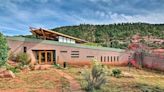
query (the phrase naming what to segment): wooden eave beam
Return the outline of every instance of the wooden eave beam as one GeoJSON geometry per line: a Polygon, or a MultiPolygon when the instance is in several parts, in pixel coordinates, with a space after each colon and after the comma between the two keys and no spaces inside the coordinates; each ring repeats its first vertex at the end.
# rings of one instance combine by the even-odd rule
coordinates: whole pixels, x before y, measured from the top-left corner
{"type": "Polygon", "coordinates": [[[44,40],[46,40],[46,37],[44,32],[43,29],[40,29],[43,35],[44,40]]]}

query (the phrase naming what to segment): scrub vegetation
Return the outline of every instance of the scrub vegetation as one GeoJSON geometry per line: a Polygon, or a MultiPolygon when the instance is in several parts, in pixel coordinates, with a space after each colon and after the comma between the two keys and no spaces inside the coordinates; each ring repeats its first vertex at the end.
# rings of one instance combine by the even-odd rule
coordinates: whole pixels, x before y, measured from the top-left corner
{"type": "Polygon", "coordinates": [[[99,62],[98,63],[95,59],[92,63],[93,63],[92,66],[91,70],[89,70],[91,71],[87,70],[82,74],[83,76],[84,81],[82,81],[83,88],[87,91],[93,92],[93,91],[97,89],[101,89],[102,86],[106,84],[107,80],[107,76],[108,72],[107,67],[106,67],[99,62]]]}
{"type": "MultiPolygon", "coordinates": [[[[142,38],[145,37],[155,39],[164,39],[164,24],[157,24],[139,23],[120,23],[116,24],[101,25],[83,24],[71,26],[66,26],[54,28],[51,30],[55,31],[72,36],[83,39],[90,42],[85,45],[98,46],[108,47],[117,48],[126,49],[130,43],[130,39],[135,35],[139,33],[142,38]]],[[[164,48],[164,43],[160,44],[149,41],[145,39],[140,39],[141,43],[153,48],[164,48]]],[[[35,38],[35,36],[33,35],[19,35],[19,36],[31,38],[35,38]]]]}
{"type": "MultiPolygon", "coordinates": [[[[130,68],[130,72],[128,67],[115,67],[109,66],[109,68],[108,68],[110,72],[109,73],[107,76],[107,82],[99,89],[94,90],[94,92],[164,92],[164,74],[163,72],[159,72],[151,70],[144,70],[146,69],[141,70],[134,68],[130,68]],[[120,72],[121,70],[121,77],[117,78],[117,77],[112,76],[112,71],[114,70],[118,71],[118,68],[120,72]]],[[[65,70],[63,70],[76,78],[76,81],[77,79],[83,88],[84,84],[80,82],[85,81],[83,77],[83,71],[87,70],[90,71],[93,69],[88,67],[82,68],[75,68],[71,67],[69,68],[65,70]]],[[[117,73],[118,75],[118,72],[117,73]]]]}
{"type": "MultiPolygon", "coordinates": [[[[139,23],[118,23],[120,24],[116,24],[100,25],[82,24],[81,25],[69,26],[62,27],[51,29],[58,32],[59,32],[76,37],[86,40],[90,42],[96,43],[98,43],[93,45],[96,46],[103,46],[108,47],[119,48],[123,49],[127,48],[127,47],[130,42],[131,37],[134,35],[139,33],[142,37],[147,36],[152,36],[155,38],[164,39],[164,24],[157,24],[139,23]]],[[[141,42],[148,45],[148,46],[156,48],[161,47],[163,47],[163,44],[155,44],[147,41],[143,39],[141,42]]],[[[88,45],[92,45],[94,44],[90,44],[88,45]]]]}
{"type": "Polygon", "coordinates": [[[52,69],[48,69],[50,70],[31,71],[29,72],[24,72],[16,73],[16,78],[12,79],[13,78],[0,78],[0,92],[17,92],[15,91],[22,92],[69,92],[65,90],[68,90],[70,86],[69,85],[69,81],[58,74],[56,74],[56,72],[52,69]],[[65,91],[62,91],[63,90],[65,91]]]}

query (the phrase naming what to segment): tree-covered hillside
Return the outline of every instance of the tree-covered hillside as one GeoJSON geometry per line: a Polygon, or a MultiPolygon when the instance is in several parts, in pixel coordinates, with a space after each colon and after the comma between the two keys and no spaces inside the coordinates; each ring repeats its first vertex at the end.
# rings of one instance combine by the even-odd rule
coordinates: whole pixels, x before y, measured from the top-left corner
{"type": "MultiPolygon", "coordinates": [[[[164,24],[157,24],[139,23],[123,23],[119,24],[115,24],[103,25],[98,25],[82,24],[74,26],[68,26],[60,27],[52,29],[52,30],[66,34],[83,39],[94,43],[98,43],[100,45],[108,47],[123,48],[127,48],[127,47],[130,42],[130,40],[132,36],[139,33],[142,37],[147,36],[152,36],[156,38],[163,39],[164,39],[164,24]]],[[[163,44],[156,44],[147,42],[148,44],[149,45],[153,47],[164,47],[163,44]]],[[[141,41],[144,42],[146,41],[141,41]]]]}

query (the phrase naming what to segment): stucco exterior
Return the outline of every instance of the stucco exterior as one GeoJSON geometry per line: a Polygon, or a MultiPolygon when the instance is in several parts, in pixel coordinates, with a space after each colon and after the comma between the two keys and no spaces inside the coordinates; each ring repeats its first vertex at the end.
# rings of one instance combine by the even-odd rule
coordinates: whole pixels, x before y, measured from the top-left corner
{"type": "Polygon", "coordinates": [[[159,70],[164,71],[164,58],[162,58],[155,56],[157,57],[153,56],[145,56],[143,62],[143,66],[147,68],[159,70]]]}
{"type": "Polygon", "coordinates": [[[95,47],[82,45],[76,44],[62,43],[53,41],[37,39],[24,38],[20,37],[8,37],[7,40],[10,50],[11,53],[12,51],[15,55],[16,54],[20,52],[23,52],[23,48],[26,47],[27,49],[27,53],[30,55],[31,59],[31,63],[35,63],[36,61],[35,55],[34,54],[34,50],[55,50],[56,52],[56,58],[55,62],[58,63],[62,64],[63,62],[67,62],[71,64],[86,64],[90,63],[90,61],[94,58],[101,62],[106,64],[117,65],[126,65],[128,61],[128,57],[129,55],[125,53],[125,51],[120,49],[116,49],[99,47],[95,47]],[[79,56],[77,57],[76,58],[76,53],[79,56]],[[73,56],[71,55],[75,55],[75,57],[73,56]]]}

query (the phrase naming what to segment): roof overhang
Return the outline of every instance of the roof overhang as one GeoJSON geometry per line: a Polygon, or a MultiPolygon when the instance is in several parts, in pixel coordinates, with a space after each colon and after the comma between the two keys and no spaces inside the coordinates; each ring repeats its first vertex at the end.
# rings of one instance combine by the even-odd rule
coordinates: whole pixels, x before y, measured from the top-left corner
{"type": "Polygon", "coordinates": [[[49,40],[53,39],[57,39],[57,37],[62,36],[63,37],[72,39],[76,41],[76,43],[85,43],[89,42],[75,37],[74,37],[64,34],[54,31],[46,29],[40,28],[36,29],[38,28],[30,28],[33,35],[39,36],[40,37],[44,39],[51,39],[49,40]]]}

